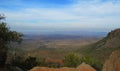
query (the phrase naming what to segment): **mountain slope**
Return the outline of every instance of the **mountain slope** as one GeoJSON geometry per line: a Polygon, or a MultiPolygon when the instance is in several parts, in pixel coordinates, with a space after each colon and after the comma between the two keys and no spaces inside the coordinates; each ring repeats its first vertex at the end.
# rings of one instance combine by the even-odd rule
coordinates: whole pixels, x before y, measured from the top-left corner
{"type": "Polygon", "coordinates": [[[108,35],[101,40],[93,44],[81,49],[77,50],[79,52],[85,54],[89,54],[90,55],[97,60],[101,60],[99,61],[104,62],[112,52],[113,51],[119,48],[120,48],[120,28],[115,30],[114,30],[108,33],[108,35]]]}
{"type": "Polygon", "coordinates": [[[114,51],[113,51],[108,60],[106,60],[104,66],[103,65],[103,70],[101,71],[120,71],[120,34],[120,29],[117,29],[108,34],[109,39],[108,37],[108,39],[112,40],[113,42],[112,41],[111,46],[114,46],[114,48],[119,48],[119,49],[118,49],[114,51]],[[115,40],[115,39],[116,39],[117,40],[115,40]],[[113,40],[114,40],[114,41],[113,41],[113,40]]]}
{"type": "Polygon", "coordinates": [[[114,30],[108,33],[108,35],[104,38],[93,45],[92,49],[93,49],[91,54],[92,54],[103,60],[105,60],[107,57],[108,59],[108,57],[111,53],[113,51],[119,48],[120,48],[120,28],[115,30],[114,30]],[[97,53],[94,53],[95,52],[97,53]]]}
{"type": "Polygon", "coordinates": [[[103,39],[96,43],[97,47],[104,48],[116,48],[120,47],[120,28],[115,30],[114,30],[108,33],[108,35],[103,39]]]}

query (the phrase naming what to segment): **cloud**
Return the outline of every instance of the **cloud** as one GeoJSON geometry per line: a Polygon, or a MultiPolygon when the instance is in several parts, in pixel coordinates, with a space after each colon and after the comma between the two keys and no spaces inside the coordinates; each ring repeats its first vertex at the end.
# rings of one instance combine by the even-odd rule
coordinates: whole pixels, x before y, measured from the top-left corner
{"type": "Polygon", "coordinates": [[[21,0],[16,0],[16,2],[20,2],[18,4],[14,3],[12,3],[18,5],[22,7],[22,8],[18,9],[20,10],[12,10],[4,8],[0,9],[0,12],[5,13],[6,17],[7,15],[7,20],[12,28],[19,29],[37,29],[42,28],[42,29],[46,28],[51,29],[51,28],[55,29],[60,28],[64,29],[69,28],[96,28],[107,29],[105,28],[111,29],[120,27],[119,22],[120,24],[120,2],[116,2],[116,3],[112,1],[108,1],[104,2],[100,0],[89,0],[91,1],[83,0],[85,1],[77,0],[73,0],[71,1],[76,1],[72,4],[61,8],[57,7],[39,7],[40,6],[36,7],[29,6],[27,7],[23,7],[21,6],[24,6],[24,3],[22,4],[21,0]]]}

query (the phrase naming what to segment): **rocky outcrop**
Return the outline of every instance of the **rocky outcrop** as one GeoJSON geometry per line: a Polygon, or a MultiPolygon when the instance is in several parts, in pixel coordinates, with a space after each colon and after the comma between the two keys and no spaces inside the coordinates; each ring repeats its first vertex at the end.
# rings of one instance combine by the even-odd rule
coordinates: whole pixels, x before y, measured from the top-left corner
{"type": "Polygon", "coordinates": [[[94,68],[87,64],[83,63],[77,67],[77,70],[80,71],[96,71],[94,68]]]}
{"type": "Polygon", "coordinates": [[[76,68],[70,68],[66,67],[60,68],[54,68],[42,67],[35,67],[29,71],[97,71],[89,65],[84,63],[81,64],[81,65],[76,68]]]}
{"type": "Polygon", "coordinates": [[[105,63],[103,67],[103,70],[101,71],[120,71],[120,49],[115,51],[114,51],[109,58],[105,63]]]}
{"type": "Polygon", "coordinates": [[[35,67],[29,71],[76,71],[76,69],[74,68],[62,67],[64,68],[54,68],[42,67],[35,67]]]}

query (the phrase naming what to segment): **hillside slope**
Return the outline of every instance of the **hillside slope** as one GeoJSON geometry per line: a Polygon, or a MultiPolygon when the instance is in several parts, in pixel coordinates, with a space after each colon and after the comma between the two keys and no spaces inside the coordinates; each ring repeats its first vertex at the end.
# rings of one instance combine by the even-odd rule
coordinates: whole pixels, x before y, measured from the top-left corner
{"type": "Polygon", "coordinates": [[[119,48],[120,48],[120,28],[115,30],[114,30],[108,33],[108,35],[101,40],[93,44],[81,49],[80,49],[76,51],[84,54],[88,54],[92,56],[94,58],[101,61],[102,62],[104,62],[112,52],[113,51],[119,48]]]}
{"type": "Polygon", "coordinates": [[[108,35],[103,39],[96,43],[97,47],[104,48],[116,48],[120,47],[120,28],[115,30],[114,30],[108,33],[108,35]]]}
{"type": "Polygon", "coordinates": [[[93,45],[91,52],[91,53],[95,58],[95,56],[99,58],[97,59],[100,59],[104,61],[105,61],[112,52],[113,51],[119,48],[120,48],[120,28],[118,29],[116,29],[108,33],[108,35],[104,38],[93,45]]]}

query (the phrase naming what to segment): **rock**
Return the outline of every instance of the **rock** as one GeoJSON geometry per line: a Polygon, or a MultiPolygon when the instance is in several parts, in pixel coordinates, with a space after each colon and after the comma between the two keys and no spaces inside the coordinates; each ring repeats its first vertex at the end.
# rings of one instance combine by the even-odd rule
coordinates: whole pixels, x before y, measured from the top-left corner
{"type": "Polygon", "coordinates": [[[94,68],[87,64],[83,63],[81,65],[77,67],[77,70],[82,71],[96,71],[94,68]]]}
{"type": "Polygon", "coordinates": [[[112,53],[109,58],[105,63],[103,67],[102,71],[120,71],[120,49],[118,50],[117,50],[113,52],[112,53]]]}
{"type": "Polygon", "coordinates": [[[76,68],[70,68],[66,67],[58,68],[54,68],[42,67],[35,67],[29,71],[97,71],[89,65],[84,63],[81,64],[81,65],[76,68]]]}

